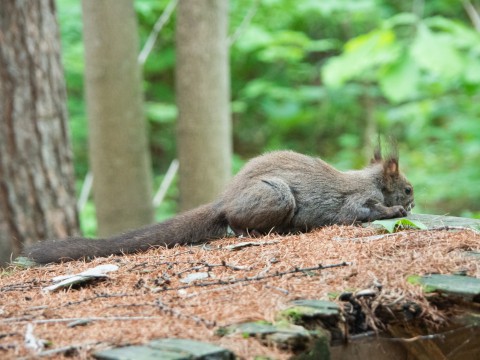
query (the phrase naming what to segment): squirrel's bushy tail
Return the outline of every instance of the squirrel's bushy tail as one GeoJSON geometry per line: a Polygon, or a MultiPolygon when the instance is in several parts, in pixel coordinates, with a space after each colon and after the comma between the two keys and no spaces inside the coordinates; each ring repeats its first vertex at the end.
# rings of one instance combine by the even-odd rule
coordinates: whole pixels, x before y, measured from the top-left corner
{"type": "Polygon", "coordinates": [[[154,246],[172,246],[178,244],[191,244],[224,237],[227,231],[228,224],[220,203],[211,203],[180,214],[163,222],[130,231],[108,238],[96,240],[78,237],[73,237],[62,240],[41,241],[25,249],[22,255],[34,261],[38,264],[43,264],[80,259],[106,256],[145,251],[154,246]]]}

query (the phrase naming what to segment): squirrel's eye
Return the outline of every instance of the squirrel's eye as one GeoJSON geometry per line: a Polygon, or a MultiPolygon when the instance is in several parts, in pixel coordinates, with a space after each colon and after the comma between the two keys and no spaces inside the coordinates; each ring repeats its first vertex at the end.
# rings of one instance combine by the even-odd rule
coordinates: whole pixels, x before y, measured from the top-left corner
{"type": "Polygon", "coordinates": [[[410,187],[406,187],[405,189],[405,193],[406,195],[410,195],[412,192],[412,188],[410,187]]]}

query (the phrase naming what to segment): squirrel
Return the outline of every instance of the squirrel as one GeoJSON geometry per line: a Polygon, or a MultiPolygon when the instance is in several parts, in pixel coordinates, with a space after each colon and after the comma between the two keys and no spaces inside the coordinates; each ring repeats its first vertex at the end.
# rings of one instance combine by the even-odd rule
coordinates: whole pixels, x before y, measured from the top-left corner
{"type": "Polygon", "coordinates": [[[71,237],[64,240],[41,241],[24,250],[23,255],[40,264],[125,254],[147,250],[152,247],[199,243],[225,237],[230,227],[236,235],[258,236],[270,233],[287,234],[305,232],[327,225],[340,224],[350,225],[356,223],[388,218],[403,217],[415,206],[413,186],[399,170],[398,152],[394,151],[384,159],[381,154],[380,147],[376,148],[370,164],[361,170],[340,171],[320,159],[289,151],[276,151],[252,158],[232,180],[218,200],[177,215],[165,221],[103,239],[94,240],[78,237],[71,237]]]}

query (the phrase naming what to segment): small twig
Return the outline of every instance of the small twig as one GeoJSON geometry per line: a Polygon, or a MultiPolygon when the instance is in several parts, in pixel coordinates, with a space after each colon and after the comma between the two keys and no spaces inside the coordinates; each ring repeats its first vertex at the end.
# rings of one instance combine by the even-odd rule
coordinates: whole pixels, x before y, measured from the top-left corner
{"type": "Polygon", "coordinates": [[[203,270],[201,269],[205,268],[209,269],[216,267],[223,267],[231,269],[237,271],[246,271],[251,270],[250,267],[234,265],[223,262],[219,264],[210,264],[204,261],[166,261],[155,264],[161,266],[166,266],[170,269],[176,266],[187,264],[192,266],[192,267],[179,271],[172,275],[176,276],[180,275],[186,272],[203,270]]]}
{"type": "Polygon", "coordinates": [[[365,332],[349,336],[348,339],[349,343],[350,341],[363,340],[364,338],[376,336],[378,334],[374,331],[367,331],[365,332]]]}
{"type": "Polygon", "coordinates": [[[259,246],[271,245],[279,243],[279,241],[277,240],[273,240],[269,241],[251,241],[238,243],[231,245],[226,246],[225,248],[229,250],[233,250],[233,251],[242,249],[246,247],[259,246]]]}
{"type": "Polygon", "coordinates": [[[480,15],[473,5],[469,0],[464,0],[463,3],[464,8],[472,23],[475,29],[480,32],[480,15]]]}
{"type": "Polygon", "coordinates": [[[68,302],[65,304],[58,307],[59,308],[71,306],[80,304],[89,301],[97,300],[98,299],[108,298],[129,297],[136,296],[135,294],[121,293],[117,294],[97,294],[94,296],[77,301],[72,301],[68,302]]]}
{"type": "Polygon", "coordinates": [[[265,285],[266,288],[270,288],[271,289],[276,290],[284,294],[284,295],[288,295],[289,293],[289,291],[285,289],[279,287],[267,285],[265,285]]]}
{"type": "Polygon", "coordinates": [[[235,42],[246,29],[255,15],[257,11],[260,4],[260,0],[253,0],[250,8],[242,21],[238,27],[235,31],[228,39],[229,46],[232,46],[235,42]]]}
{"type": "Polygon", "coordinates": [[[44,351],[37,353],[33,356],[29,356],[18,359],[21,360],[30,359],[40,357],[48,357],[54,355],[67,353],[71,351],[75,351],[79,349],[92,346],[101,344],[101,342],[90,342],[92,343],[88,343],[76,345],[71,345],[54,349],[44,351]]]}
{"type": "Polygon", "coordinates": [[[30,318],[12,318],[0,319],[0,323],[19,323],[28,322],[34,324],[39,324],[60,323],[78,321],[125,321],[148,320],[161,320],[164,318],[157,316],[131,316],[133,317],[125,316],[113,316],[111,317],[96,317],[74,318],[68,318],[48,319],[44,319],[34,320],[30,318]]]}
{"type": "Polygon", "coordinates": [[[449,231],[452,230],[465,231],[469,231],[473,232],[478,235],[480,235],[480,231],[470,227],[456,226],[439,226],[441,227],[436,227],[425,230],[422,231],[440,231],[445,230],[449,231]]]}
{"type": "Polygon", "coordinates": [[[155,195],[153,200],[153,204],[154,208],[157,208],[162,203],[169,188],[175,176],[178,171],[179,165],[179,161],[175,158],[171,163],[156,194],[155,195]]]}
{"type": "Polygon", "coordinates": [[[77,208],[79,212],[81,212],[85,206],[87,202],[92,188],[93,182],[93,175],[91,171],[89,171],[85,177],[77,203],[77,208]]]}
{"type": "Polygon", "coordinates": [[[39,286],[39,285],[47,283],[47,281],[40,281],[35,279],[33,280],[32,280],[20,283],[7,285],[0,288],[0,292],[17,291],[23,291],[32,289],[35,286],[39,286]]]}
{"type": "Polygon", "coordinates": [[[179,310],[172,308],[164,303],[159,299],[156,299],[156,304],[160,309],[166,313],[170,314],[179,318],[190,319],[194,321],[195,323],[199,324],[203,324],[209,328],[216,326],[216,323],[199,317],[195,315],[187,315],[180,312],[179,310]]]}
{"type": "Polygon", "coordinates": [[[421,229],[402,231],[369,236],[353,238],[333,237],[333,240],[338,241],[371,241],[380,240],[384,238],[394,236],[401,235],[405,235],[413,233],[435,231],[450,231],[454,230],[461,231],[470,231],[478,235],[480,234],[480,231],[474,229],[469,227],[455,226],[441,226],[426,229],[425,230],[421,229]]]}
{"type": "Polygon", "coordinates": [[[152,49],[160,32],[165,24],[167,23],[177,4],[179,0],[171,0],[161,15],[156,22],[145,44],[138,57],[138,62],[141,66],[144,64],[152,49]]]}
{"type": "MultiPolygon", "coordinates": [[[[178,272],[173,275],[178,276],[184,273],[194,271],[199,271],[205,268],[209,269],[217,267],[223,267],[231,269],[237,271],[245,271],[252,270],[248,267],[247,267],[232,265],[223,262],[220,264],[209,264],[205,262],[197,262],[197,264],[201,264],[200,265],[185,269],[178,272]]],[[[194,264],[193,262],[192,265],[194,264]]]]}
{"type": "Polygon", "coordinates": [[[182,299],[187,299],[191,298],[205,294],[213,292],[221,291],[225,290],[230,289],[235,286],[243,286],[247,284],[242,284],[238,283],[236,284],[232,284],[220,287],[215,288],[213,289],[205,290],[183,296],[182,295],[182,299]]]}
{"type": "Polygon", "coordinates": [[[399,342],[408,343],[417,341],[422,340],[432,340],[440,338],[441,339],[445,339],[446,335],[453,334],[459,331],[467,329],[471,330],[480,328],[479,327],[478,325],[471,324],[473,325],[467,325],[463,327],[457,328],[443,332],[434,334],[424,335],[420,335],[409,338],[382,338],[382,340],[390,341],[395,342],[399,342]]]}
{"type": "Polygon", "coordinates": [[[373,241],[382,239],[386,237],[396,236],[399,235],[403,235],[409,233],[408,231],[403,231],[401,232],[387,233],[385,234],[375,235],[363,237],[351,238],[334,237],[333,240],[338,241],[373,241]]]}
{"type": "Polygon", "coordinates": [[[343,262],[338,264],[324,265],[320,264],[320,265],[314,267],[302,268],[296,268],[289,270],[281,272],[277,272],[270,274],[259,276],[246,277],[242,278],[234,279],[220,280],[208,282],[197,282],[187,285],[175,287],[161,289],[160,292],[178,290],[195,287],[204,287],[218,285],[225,285],[238,283],[242,282],[259,281],[271,278],[277,277],[281,277],[287,275],[298,273],[305,273],[313,271],[317,271],[332,268],[350,266],[353,262],[343,262]]]}

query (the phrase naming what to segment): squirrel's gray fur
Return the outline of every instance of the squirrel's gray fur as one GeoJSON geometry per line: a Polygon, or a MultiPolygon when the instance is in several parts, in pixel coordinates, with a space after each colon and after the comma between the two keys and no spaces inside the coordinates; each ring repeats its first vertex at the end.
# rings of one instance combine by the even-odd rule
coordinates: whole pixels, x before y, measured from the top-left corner
{"type": "Polygon", "coordinates": [[[405,216],[414,207],[413,187],[399,171],[398,156],[395,152],[384,159],[377,149],[370,165],[361,170],[340,172],[322,160],[290,151],[276,151],[254,158],[236,175],[218,200],[178,215],[166,221],[104,239],[93,240],[77,237],[39,242],[24,250],[23,255],[40,264],[144,251],[153,246],[172,246],[178,244],[192,244],[224,237],[229,227],[239,235],[259,235],[271,232],[283,234],[309,231],[322,226],[334,224],[344,224],[405,216]]]}

